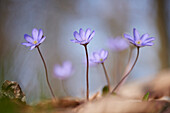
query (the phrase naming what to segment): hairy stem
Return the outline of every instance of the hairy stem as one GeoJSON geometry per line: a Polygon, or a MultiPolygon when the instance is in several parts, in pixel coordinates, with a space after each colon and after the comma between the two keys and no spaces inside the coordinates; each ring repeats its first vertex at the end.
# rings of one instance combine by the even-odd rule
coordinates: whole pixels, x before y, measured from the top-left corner
{"type": "Polygon", "coordinates": [[[56,103],[56,99],[51,86],[49,81],[48,76],[47,67],[44,59],[40,50],[39,46],[37,46],[37,49],[43,62],[45,70],[47,83],[51,92],[51,94],[53,97],[53,98],[55,101],[56,103]]]}
{"type": "Polygon", "coordinates": [[[66,90],[64,83],[64,80],[61,80],[64,93],[67,95],[65,96],[69,96],[69,95],[66,90]]]}
{"type": "MultiPolygon", "coordinates": [[[[132,56],[132,50],[130,48],[129,58],[128,59],[128,63],[126,67],[125,66],[125,70],[122,76],[123,78],[125,75],[128,71],[131,63],[130,63],[132,56]]],[[[127,79],[126,79],[121,83],[120,84],[117,88],[117,92],[119,89],[122,85],[127,79]]]]}
{"type": "Polygon", "coordinates": [[[86,59],[87,63],[85,64],[87,64],[86,71],[86,90],[87,88],[86,94],[86,98],[88,102],[89,99],[89,80],[88,79],[90,78],[88,78],[89,64],[88,53],[87,49],[87,45],[84,45],[86,54],[86,59]]]}
{"type": "Polygon", "coordinates": [[[104,70],[106,79],[107,81],[109,91],[110,93],[110,83],[108,75],[105,67],[104,63],[105,62],[101,63],[104,70]]]}
{"type": "Polygon", "coordinates": [[[121,80],[116,86],[113,90],[112,93],[115,93],[117,89],[122,83],[123,81],[124,83],[124,81],[128,76],[130,72],[131,72],[135,65],[138,59],[139,55],[139,47],[137,47],[137,55],[135,60],[134,63],[129,71],[129,73],[128,71],[124,77],[123,75],[123,78],[121,80]]]}

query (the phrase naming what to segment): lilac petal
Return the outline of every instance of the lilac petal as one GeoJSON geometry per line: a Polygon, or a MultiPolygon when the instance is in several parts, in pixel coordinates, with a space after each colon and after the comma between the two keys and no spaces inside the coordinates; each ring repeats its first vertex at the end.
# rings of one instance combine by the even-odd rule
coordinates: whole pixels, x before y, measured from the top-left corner
{"type": "Polygon", "coordinates": [[[95,60],[91,60],[91,62],[95,63],[99,63],[99,60],[93,59],[95,60]]]}
{"type": "Polygon", "coordinates": [[[143,46],[144,45],[148,43],[152,43],[153,39],[154,40],[156,39],[153,37],[151,37],[147,39],[143,42],[143,46]]]}
{"type": "Polygon", "coordinates": [[[122,38],[120,38],[119,42],[119,46],[121,49],[125,49],[129,47],[129,45],[127,41],[128,40],[126,40],[122,38]]]}
{"type": "Polygon", "coordinates": [[[30,49],[30,50],[34,49],[36,45],[32,45],[30,49]]]}
{"type": "Polygon", "coordinates": [[[61,78],[62,74],[63,76],[63,71],[61,67],[59,65],[55,65],[54,70],[54,74],[55,72],[56,77],[61,78]]]}
{"type": "Polygon", "coordinates": [[[76,40],[77,39],[78,41],[82,41],[82,39],[76,30],[73,34],[76,40]]]}
{"type": "Polygon", "coordinates": [[[155,40],[155,38],[153,37],[149,37],[151,38],[148,38],[143,42],[147,43],[155,40]]]}
{"type": "Polygon", "coordinates": [[[93,58],[90,59],[90,62],[97,63],[99,63],[99,60],[95,58],[94,59],[94,55],[93,58]]]}
{"type": "Polygon", "coordinates": [[[39,43],[42,43],[46,38],[46,36],[45,36],[41,39],[40,39],[39,43]]]}
{"type": "Polygon", "coordinates": [[[134,40],[130,35],[126,34],[124,34],[124,37],[129,40],[133,41],[134,40]]]}
{"type": "Polygon", "coordinates": [[[146,40],[149,36],[149,34],[143,34],[140,39],[141,39],[142,42],[146,40]]]}
{"type": "Polygon", "coordinates": [[[76,43],[80,43],[80,41],[73,39],[69,41],[76,43]]]}
{"type": "Polygon", "coordinates": [[[80,35],[82,40],[85,40],[86,39],[85,34],[85,33],[82,28],[80,28],[79,32],[79,36],[80,35]]]}
{"type": "Polygon", "coordinates": [[[100,57],[98,53],[94,52],[93,55],[96,60],[100,60],[100,57]]]}
{"type": "Polygon", "coordinates": [[[140,37],[138,32],[135,27],[133,30],[134,39],[135,41],[140,40],[140,37]]]}
{"type": "Polygon", "coordinates": [[[105,52],[106,54],[105,50],[101,49],[103,50],[100,50],[100,56],[102,59],[104,55],[105,57],[105,52]]]}
{"type": "Polygon", "coordinates": [[[32,37],[27,34],[25,34],[24,37],[27,42],[32,43],[33,43],[33,41],[32,37]]]}
{"type": "Polygon", "coordinates": [[[35,27],[32,31],[32,36],[34,40],[34,41],[38,39],[38,31],[35,27]]]}
{"type": "Polygon", "coordinates": [[[67,61],[66,60],[63,64],[63,69],[64,67],[65,71],[69,71],[70,70],[72,66],[71,62],[67,61]]]}
{"type": "Polygon", "coordinates": [[[146,46],[152,46],[154,44],[151,42],[144,44],[146,46]]]}
{"type": "Polygon", "coordinates": [[[127,39],[130,43],[135,44],[135,41],[130,39],[127,39]]]}
{"type": "Polygon", "coordinates": [[[57,78],[62,79],[64,79],[70,76],[71,76],[72,72],[72,66],[71,62],[67,61],[66,61],[61,65],[63,66],[57,65],[55,65],[54,70],[54,72],[57,78]]]}
{"type": "Polygon", "coordinates": [[[43,30],[41,29],[39,29],[38,38],[38,40],[39,42],[42,37],[43,35],[43,30]]]}
{"type": "Polygon", "coordinates": [[[90,43],[89,42],[89,41],[84,40],[79,43],[83,45],[84,44],[90,43]]]}
{"type": "Polygon", "coordinates": [[[104,60],[106,59],[108,55],[108,51],[105,51],[105,55],[103,56],[104,60]]]}
{"type": "Polygon", "coordinates": [[[96,66],[98,64],[94,61],[92,60],[94,59],[89,59],[89,65],[92,66],[96,66]]]}
{"type": "Polygon", "coordinates": [[[32,46],[32,44],[30,43],[25,43],[27,42],[21,44],[24,45],[28,47],[28,46],[32,46]]]}
{"type": "Polygon", "coordinates": [[[88,38],[89,41],[94,37],[95,33],[94,29],[88,38]]]}
{"type": "Polygon", "coordinates": [[[85,36],[88,37],[89,37],[90,33],[91,33],[91,29],[89,27],[86,31],[85,36]]]}

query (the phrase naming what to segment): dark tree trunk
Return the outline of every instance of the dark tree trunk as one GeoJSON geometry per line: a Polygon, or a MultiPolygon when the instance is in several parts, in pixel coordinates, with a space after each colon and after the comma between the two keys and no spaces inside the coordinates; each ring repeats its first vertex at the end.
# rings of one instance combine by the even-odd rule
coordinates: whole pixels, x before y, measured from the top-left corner
{"type": "Polygon", "coordinates": [[[169,63],[168,50],[168,35],[167,28],[166,17],[167,19],[166,14],[167,16],[166,11],[166,0],[157,0],[157,23],[160,39],[160,46],[161,46],[159,51],[159,55],[161,60],[161,69],[164,69],[169,67],[169,63]]]}

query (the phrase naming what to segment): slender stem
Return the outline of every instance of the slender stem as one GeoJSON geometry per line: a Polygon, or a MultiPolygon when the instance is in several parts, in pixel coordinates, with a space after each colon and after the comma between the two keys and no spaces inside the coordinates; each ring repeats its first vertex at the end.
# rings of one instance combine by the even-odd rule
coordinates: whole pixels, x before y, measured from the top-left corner
{"type": "MultiPolygon", "coordinates": [[[[132,57],[132,50],[130,48],[130,51],[127,65],[125,68],[125,70],[122,76],[123,77],[126,76],[126,74],[128,71],[130,66],[130,62],[132,57]],[[123,76],[123,75],[124,75],[124,76],[123,76]]],[[[119,87],[123,86],[122,85],[126,80],[126,79],[122,82],[121,82],[117,88],[117,92],[119,88],[119,87]]]]}
{"type": "Polygon", "coordinates": [[[114,84],[117,84],[118,82],[117,75],[119,74],[117,72],[118,68],[117,63],[118,65],[118,53],[116,53],[114,60],[115,61],[114,64],[114,70],[113,68],[114,74],[114,79],[113,77],[114,81],[114,84]]]}
{"type": "Polygon", "coordinates": [[[66,90],[64,83],[64,80],[61,80],[63,89],[65,94],[67,95],[65,96],[69,96],[69,95],[66,90]]]}
{"type": "Polygon", "coordinates": [[[120,56],[121,58],[121,53],[119,52],[117,52],[117,60],[116,58],[117,62],[117,66],[116,64],[117,69],[115,70],[116,72],[116,85],[118,83],[121,77],[120,76],[120,68],[121,64],[120,60],[121,62],[120,58],[121,60],[120,56]]]}
{"type": "Polygon", "coordinates": [[[105,62],[101,63],[104,70],[107,82],[109,91],[110,93],[110,83],[108,75],[105,67],[104,63],[105,62]]]}
{"type": "Polygon", "coordinates": [[[56,99],[51,86],[49,81],[48,76],[47,67],[44,59],[40,50],[39,46],[37,46],[37,49],[43,62],[46,74],[46,77],[47,83],[50,89],[52,95],[56,103],[56,99]]]}
{"type": "Polygon", "coordinates": [[[128,73],[124,76],[123,77],[121,80],[116,86],[113,90],[112,93],[115,93],[116,89],[120,86],[118,85],[122,85],[121,84],[128,76],[130,72],[131,72],[135,65],[138,59],[139,55],[139,47],[137,47],[137,55],[133,65],[132,66],[128,73]]]}
{"type": "Polygon", "coordinates": [[[129,56],[127,66],[126,64],[125,70],[123,74],[124,76],[128,71],[131,63],[130,62],[132,58],[132,49],[130,48],[129,56]]]}
{"type": "Polygon", "coordinates": [[[89,80],[88,79],[90,78],[88,78],[89,64],[88,53],[87,49],[87,45],[84,45],[86,54],[86,58],[87,64],[86,62],[87,65],[86,70],[87,68],[86,73],[86,87],[87,89],[86,94],[86,98],[88,102],[89,98],[89,80]]]}

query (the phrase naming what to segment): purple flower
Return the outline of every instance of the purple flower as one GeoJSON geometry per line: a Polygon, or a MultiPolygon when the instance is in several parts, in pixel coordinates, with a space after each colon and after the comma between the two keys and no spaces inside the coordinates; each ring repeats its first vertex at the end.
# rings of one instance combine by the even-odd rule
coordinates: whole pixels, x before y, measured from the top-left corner
{"type": "Polygon", "coordinates": [[[122,51],[128,48],[129,46],[128,42],[121,37],[118,37],[114,38],[110,38],[108,41],[108,47],[114,51],[122,51]]]}
{"type": "Polygon", "coordinates": [[[68,61],[64,61],[66,62],[63,62],[62,66],[58,65],[58,64],[54,66],[54,73],[56,77],[62,80],[67,78],[72,75],[73,72],[72,63],[68,61]]]}
{"type": "Polygon", "coordinates": [[[45,39],[47,37],[43,36],[43,32],[42,29],[39,29],[39,32],[35,27],[32,31],[32,37],[27,34],[24,35],[24,37],[27,42],[22,43],[22,45],[24,45],[28,47],[30,46],[30,50],[31,50],[42,43],[45,39]]]}
{"type": "MultiPolygon", "coordinates": [[[[89,59],[89,66],[93,67],[97,65],[97,63],[91,61],[91,59],[89,59]]],[[[84,59],[83,62],[85,64],[87,64],[86,59],[84,59]]],[[[92,58],[91,56],[90,58],[92,58]]]]}
{"type": "Polygon", "coordinates": [[[108,55],[108,51],[106,51],[102,49],[101,50],[97,52],[93,52],[93,58],[92,56],[90,60],[95,63],[102,63],[106,60],[108,55]]]}
{"type": "Polygon", "coordinates": [[[143,34],[140,38],[140,36],[136,29],[134,27],[133,32],[134,37],[131,36],[127,34],[124,34],[124,37],[130,41],[130,43],[131,43],[137,47],[150,46],[154,45],[153,44],[152,40],[153,41],[156,39],[153,37],[149,37],[149,34],[143,34]]]}
{"type": "Polygon", "coordinates": [[[89,28],[85,31],[84,32],[82,28],[80,28],[79,32],[79,34],[76,30],[73,34],[75,38],[75,39],[70,40],[75,43],[80,43],[78,44],[84,45],[88,44],[92,39],[95,34],[95,33],[94,29],[91,33],[91,29],[89,28]]]}

